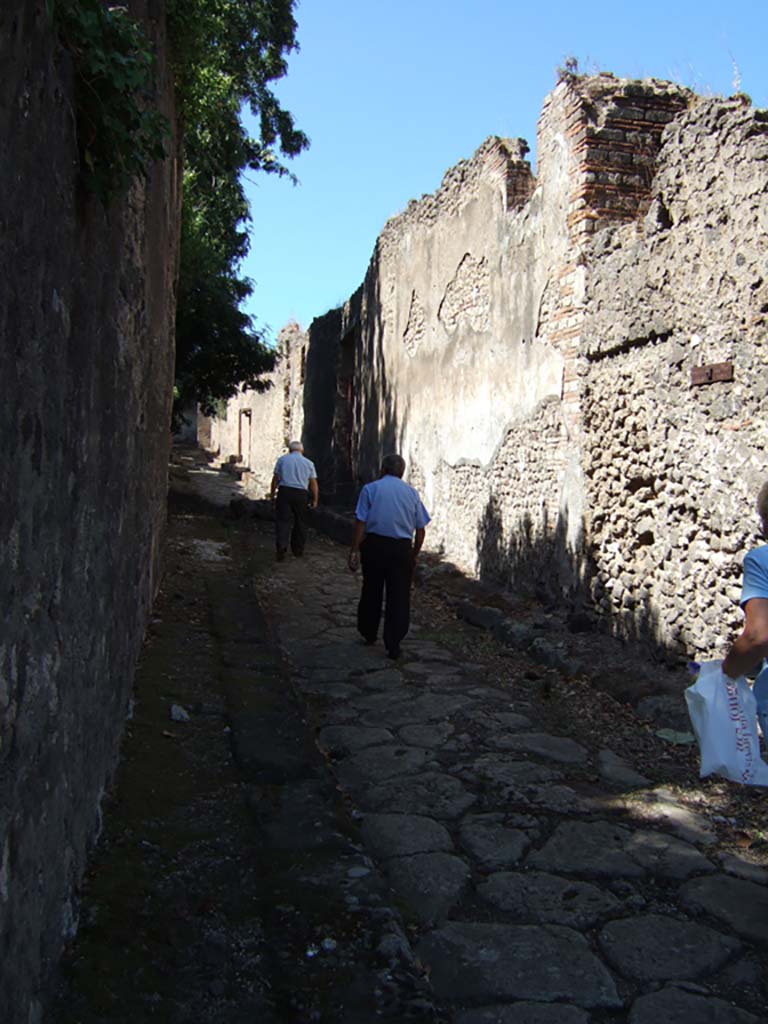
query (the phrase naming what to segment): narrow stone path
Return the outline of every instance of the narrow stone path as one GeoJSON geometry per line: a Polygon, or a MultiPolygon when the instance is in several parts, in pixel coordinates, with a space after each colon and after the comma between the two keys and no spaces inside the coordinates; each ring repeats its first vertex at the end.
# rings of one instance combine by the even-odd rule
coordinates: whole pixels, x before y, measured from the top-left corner
{"type": "Polygon", "coordinates": [[[396,666],[386,660],[382,648],[361,646],[353,626],[359,580],[344,571],[344,549],[315,541],[306,560],[287,563],[255,581],[257,593],[276,628],[318,731],[318,740],[360,821],[367,854],[383,869],[407,918],[419,926],[413,952],[428,970],[435,995],[457,1024],[585,1024],[589,1021],[627,1021],[631,1024],[756,1024],[767,1017],[765,954],[768,941],[768,872],[750,862],[720,856],[716,837],[706,822],[606,748],[590,749],[568,736],[565,717],[556,732],[543,723],[539,685],[526,678],[527,663],[521,658],[502,675],[489,674],[486,665],[462,659],[460,633],[436,635],[416,593],[416,625],[396,666]]]}
{"type": "MultiPolygon", "coordinates": [[[[153,810],[150,858],[158,856],[156,886],[181,885],[186,938],[155,976],[158,1013],[140,1015],[123,991],[125,1015],[81,1012],[55,1018],[58,1023],[147,1019],[190,1021],[366,1022],[381,1019],[483,1024],[755,1024],[768,1019],[768,872],[753,853],[743,858],[721,842],[711,814],[697,813],[699,784],[685,763],[678,769],[685,786],[664,785],[611,748],[611,737],[579,726],[578,692],[554,708],[549,693],[558,676],[473,629],[417,586],[413,629],[396,664],[358,639],[354,625],[360,579],[346,570],[346,550],[321,535],[312,535],[304,558],[275,563],[271,523],[247,520],[196,539],[183,533],[203,529],[182,519],[170,539],[198,557],[192,577],[203,580],[214,649],[206,654],[206,628],[192,624],[197,647],[182,633],[168,654],[173,695],[181,691],[180,668],[201,681],[215,674],[220,689],[199,700],[191,722],[173,726],[174,743],[191,743],[185,770],[198,758],[214,787],[202,816],[213,897],[201,893],[210,883],[190,839],[168,855],[167,819],[153,810]],[[235,764],[227,761],[220,735],[229,728],[235,764]],[[189,911],[190,891],[205,909],[189,911]]],[[[190,486],[223,505],[233,493],[231,482],[193,467],[190,486]]],[[[178,616],[189,626],[198,583],[179,590],[178,616]]],[[[193,801],[186,810],[166,809],[174,823],[201,810],[193,801]]],[[[134,826],[126,843],[143,842],[134,826]]]]}
{"type": "Polygon", "coordinates": [[[306,709],[252,590],[251,582],[273,572],[273,539],[223,515],[236,488],[231,479],[193,463],[196,488],[207,498],[204,505],[190,492],[173,500],[166,541],[166,569],[136,680],[135,698],[114,786],[103,803],[104,825],[83,889],[78,932],[62,963],[55,1001],[46,1014],[46,1024],[132,1024],[151,1020],[170,1024],[366,1024],[373,1020],[437,1020],[425,975],[410,957],[390,968],[389,961],[409,945],[385,879],[362,850],[358,826],[338,790],[306,720],[306,709]]]}

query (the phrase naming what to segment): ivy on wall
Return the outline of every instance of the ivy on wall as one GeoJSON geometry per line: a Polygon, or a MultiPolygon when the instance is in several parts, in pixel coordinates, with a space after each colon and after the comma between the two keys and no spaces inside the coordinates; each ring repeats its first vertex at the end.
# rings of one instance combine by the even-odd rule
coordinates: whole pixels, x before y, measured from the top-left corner
{"type": "Polygon", "coordinates": [[[154,106],[153,74],[154,58],[150,43],[140,26],[129,17],[124,7],[107,5],[101,0],[46,0],[47,9],[62,42],[72,56],[75,76],[77,130],[81,175],[84,186],[107,204],[112,196],[125,192],[136,176],[146,174],[152,162],[164,156],[164,141],[171,130],[168,121],[154,106]]]}
{"type": "MultiPolygon", "coordinates": [[[[309,141],[274,95],[270,84],[287,72],[287,55],[296,48],[295,0],[167,0],[166,11],[184,170],[180,272],[176,324],[175,420],[183,409],[196,402],[210,415],[242,386],[263,389],[263,374],[274,366],[274,353],[242,307],[253,286],[238,270],[250,246],[250,213],[241,178],[247,170],[292,176],[282,160],[305,149],[309,141]],[[252,130],[246,130],[242,113],[250,108],[252,130]]],[[[137,176],[146,175],[153,161],[162,158],[171,127],[156,107],[153,77],[155,60],[151,41],[124,7],[105,0],[45,0],[60,39],[72,57],[75,72],[77,129],[82,183],[105,203],[125,192],[137,176]]]]}

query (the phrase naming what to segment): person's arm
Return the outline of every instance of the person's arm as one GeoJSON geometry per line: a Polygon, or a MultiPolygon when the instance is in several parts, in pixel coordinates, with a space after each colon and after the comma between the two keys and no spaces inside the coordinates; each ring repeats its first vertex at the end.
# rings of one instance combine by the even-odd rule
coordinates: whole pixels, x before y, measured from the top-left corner
{"type": "Polygon", "coordinates": [[[279,486],[279,476],[275,473],[273,475],[270,487],[270,498],[273,502],[275,500],[277,491],[279,486]]]}
{"type": "Polygon", "coordinates": [[[365,534],[365,529],[366,525],[364,521],[356,519],[348,561],[348,565],[351,571],[356,571],[359,565],[359,548],[365,534]]]}
{"type": "Polygon", "coordinates": [[[732,645],[722,665],[723,672],[731,678],[738,678],[756,667],[763,658],[768,657],[768,598],[751,598],[745,605],[745,620],[742,633],[732,645]]]}
{"type": "Polygon", "coordinates": [[[413,561],[415,562],[424,542],[425,536],[425,528],[416,528],[412,555],[413,561]]]}
{"type": "Polygon", "coordinates": [[[317,478],[311,478],[309,482],[309,487],[312,495],[311,508],[317,508],[319,501],[319,488],[317,478]]]}

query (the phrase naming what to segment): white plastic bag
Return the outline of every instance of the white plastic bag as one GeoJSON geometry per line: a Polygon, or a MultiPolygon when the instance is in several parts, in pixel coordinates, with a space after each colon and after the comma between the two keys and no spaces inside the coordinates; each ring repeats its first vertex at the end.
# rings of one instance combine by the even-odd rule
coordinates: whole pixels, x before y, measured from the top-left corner
{"type": "Polygon", "coordinates": [[[722,673],[722,660],[703,662],[696,682],[684,691],[692,726],[698,741],[701,756],[700,777],[718,774],[742,784],[768,786],[768,764],[761,759],[757,729],[756,702],[749,685],[743,677],[733,681],[722,673]]]}

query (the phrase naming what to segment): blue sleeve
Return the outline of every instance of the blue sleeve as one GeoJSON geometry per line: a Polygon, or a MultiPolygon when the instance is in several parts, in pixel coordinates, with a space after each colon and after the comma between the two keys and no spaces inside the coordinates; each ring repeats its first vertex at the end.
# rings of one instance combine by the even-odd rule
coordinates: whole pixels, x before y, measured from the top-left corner
{"type": "Polygon", "coordinates": [[[752,598],[763,598],[768,599],[768,544],[749,552],[744,559],[743,581],[741,601],[742,606],[752,598]]]}
{"type": "Polygon", "coordinates": [[[355,513],[356,518],[366,523],[371,504],[370,497],[368,493],[368,487],[367,485],[363,487],[360,493],[355,513]]]}

